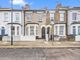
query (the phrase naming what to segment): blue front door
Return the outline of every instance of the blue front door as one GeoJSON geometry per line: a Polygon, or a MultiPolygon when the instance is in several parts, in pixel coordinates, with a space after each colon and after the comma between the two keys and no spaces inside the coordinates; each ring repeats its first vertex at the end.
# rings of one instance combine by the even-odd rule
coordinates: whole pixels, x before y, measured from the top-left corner
{"type": "Polygon", "coordinates": [[[4,36],[5,34],[5,28],[3,26],[1,30],[1,35],[4,36]]]}

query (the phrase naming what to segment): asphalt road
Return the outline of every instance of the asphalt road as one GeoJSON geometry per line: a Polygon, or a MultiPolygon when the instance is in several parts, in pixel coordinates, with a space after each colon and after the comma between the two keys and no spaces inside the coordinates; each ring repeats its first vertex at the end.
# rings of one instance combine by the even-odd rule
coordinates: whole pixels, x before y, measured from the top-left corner
{"type": "Polygon", "coordinates": [[[43,48],[25,48],[21,49],[23,48],[15,49],[17,48],[12,49],[8,48],[10,49],[2,48],[0,50],[0,60],[80,60],[80,49],[78,48],[65,48],[67,49],[63,48],[49,48],[51,49],[43,48]]]}

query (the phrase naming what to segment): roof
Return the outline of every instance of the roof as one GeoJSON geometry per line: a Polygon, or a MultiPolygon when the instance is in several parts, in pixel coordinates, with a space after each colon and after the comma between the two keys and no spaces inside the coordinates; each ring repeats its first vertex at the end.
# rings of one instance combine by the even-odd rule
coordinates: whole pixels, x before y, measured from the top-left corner
{"type": "Polygon", "coordinates": [[[0,11],[13,11],[11,10],[16,11],[23,11],[21,9],[17,9],[5,8],[0,8],[0,11]]]}
{"type": "Polygon", "coordinates": [[[11,10],[16,11],[34,11],[32,12],[39,11],[47,11],[44,9],[36,9],[30,10],[32,9],[28,10],[21,9],[17,9],[5,8],[0,8],[0,11],[13,11],[11,10]]]}
{"type": "Polygon", "coordinates": [[[71,7],[73,8],[69,8],[69,10],[80,10],[80,7],[71,7]]]}

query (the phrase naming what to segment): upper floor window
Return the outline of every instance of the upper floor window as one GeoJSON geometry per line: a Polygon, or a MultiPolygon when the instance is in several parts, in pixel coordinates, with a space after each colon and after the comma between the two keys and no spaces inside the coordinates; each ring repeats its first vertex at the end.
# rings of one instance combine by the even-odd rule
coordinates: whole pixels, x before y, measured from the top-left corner
{"type": "Polygon", "coordinates": [[[50,14],[50,20],[53,21],[54,21],[54,14],[50,14]]]}
{"type": "Polygon", "coordinates": [[[15,17],[16,21],[19,21],[19,17],[20,17],[18,12],[17,14],[16,12],[15,17]]]}
{"type": "Polygon", "coordinates": [[[61,13],[60,16],[60,21],[64,21],[64,13],[61,13]]]}
{"type": "Polygon", "coordinates": [[[41,22],[42,22],[43,14],[40,14],[39,12],[38,17],[38,21],[41,22]]]}
{"type": "Polygon", "coordinates": [[[72,13],[72,20],[76,20],[77,18],[77,13],[72,13]]]}
{"type": "Polygon", "coordinates": [[[53,21],[54,21],[54,18],[52,16],[50,20],[53,21]]]}
{"type": "Polygon", "coordinates": [[[4,21],[7,21],[8,19],[8,13],[6,11],[4,14],[4,21]]]}
{"type": "Polygon", "coordinates": [[[31,14],[27,13],[26,12],[25,17],[27,17],[27,20],[30,21],[32,20],[32,18],[31,14]]]}

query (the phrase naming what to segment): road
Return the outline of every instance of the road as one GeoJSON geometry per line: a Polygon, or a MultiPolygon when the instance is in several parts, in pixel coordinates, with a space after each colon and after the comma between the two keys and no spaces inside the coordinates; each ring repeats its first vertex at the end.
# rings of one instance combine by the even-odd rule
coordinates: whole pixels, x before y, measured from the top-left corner
{"type": "Polygon", "coordinates": [[[48,48],[50,49],[44,48],[17,48],[19,49],[15,48],[14,49],[8,48],[1,48],[0,51],[0,60],[80,60],[80,48],[48,48]]]}

